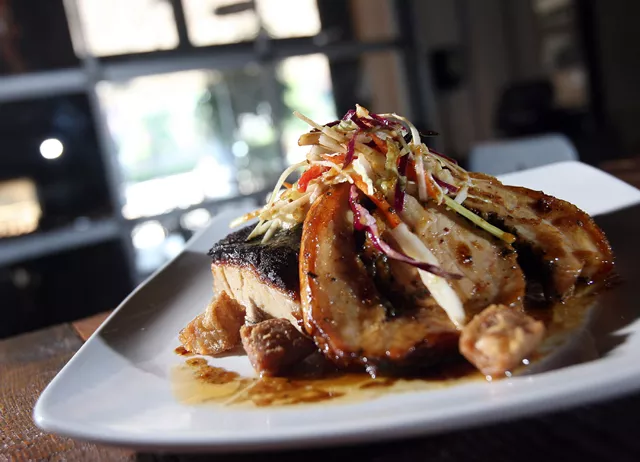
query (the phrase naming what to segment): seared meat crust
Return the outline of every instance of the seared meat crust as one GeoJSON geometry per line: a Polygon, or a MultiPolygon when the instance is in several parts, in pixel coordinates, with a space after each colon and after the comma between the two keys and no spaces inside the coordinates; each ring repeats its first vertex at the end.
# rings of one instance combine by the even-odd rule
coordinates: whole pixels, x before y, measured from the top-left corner
{"type": "Polygon", "coordinates": [[[292,299],[299,300],[298,260],[302,226],[286,230],[279,230],[266,244],[262,244],[260,238],[245,241],[254,226],[248,226],[227,236],[214,245],[208,253],[212,260],[212,264],[219,266],[225,265],[251,269],[262,282],[284,293],[292,299]]]}

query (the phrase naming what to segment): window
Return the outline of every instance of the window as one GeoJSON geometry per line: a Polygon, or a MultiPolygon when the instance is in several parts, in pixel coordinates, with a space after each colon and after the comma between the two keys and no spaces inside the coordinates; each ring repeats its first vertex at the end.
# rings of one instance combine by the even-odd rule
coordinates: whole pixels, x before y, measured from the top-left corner
{"type": "Polygon", "coordinates": [[[37,229],[38,224],[42,211],[37,195],[36,184],[30,179],[24,178],[0,182],[0,238],[14,236],[31,233],[37,229]]]}
{"type": "Polygon", "coordinates": [[[320,32],[320,21],[316,0],[256,0],[255,2],[234,0],[184,0],[183,4],[190,42],[196,46],[218,45],[250,41],[256,38],[262,28],[271,38],[287,38],[313,36],[320,32]]]}
{"type": "Polygon", "coordinates": [[[554,87],[555,103],[557,107],[569,109],[581,109],[586,107],[589,103],[588,80],[587,71],[580,38],[577,18],[576,5],[568,0],[535,0],[533,4],[533,9],[536,14],[540,37],[539,38],[542,64],[554,87]]]}
{"type": "Polygon", "coordinates": [[[184,0],[183,4],[190,42],[195,46],[217,45],[247,41],[254,39],[259,33],[259,19],[249,2],[244,2],[225,0],[184,0]],[[232,8],[233,5],[241,5],[245,8],[232,8]]]}
{"type": "Polygon", "coordinates": [[[235,70],[199,70],[140,77],[124,83],[102,83],[98,91],[106,110],[108,125],[115,143],[125,183],[125,204],[123,212],[126,218],[135,218],[165,213],[176,208],[185,208],[210,200],[251,193],[268,187],[278,177],[282,163],[275,126],[272,119],[271,107],[261,94],[261,69],[255,65],[235,70]]]}
{"type": "Polygon", "coordinates": [[[297,140],[301,133],[309,129],[308,125],[292,115],[292,110],[297,110],[319,123],[325,123],[336,119],[337,117],[333,96],[329,64],[325,55],[314,55],[294,57],[283,60],[277,67],[277,78],[284,88],[283,98],[287,112],[283,121],[283,136],[282,141],[287,163],[292,164],[303,160],[308,149],[298,146],[297,140]]]}
{"type": "Polygon", "coordinates": [[[172,49],[178,45],[178,36],[172,9],[170,2],[166,0],[77,0],[78,7],[82,28],[88,51],[97,56],[104,56],[172,49]]]}
{"type": "Polygon", "coordinates": [[[257,11],[262,21],[264,27],[269,36],[275,38],[288,38],[314,36],[320,32],[321,25],[316,0],[297,0],[293,2],[285,0],[257,0],[257,11]]]}

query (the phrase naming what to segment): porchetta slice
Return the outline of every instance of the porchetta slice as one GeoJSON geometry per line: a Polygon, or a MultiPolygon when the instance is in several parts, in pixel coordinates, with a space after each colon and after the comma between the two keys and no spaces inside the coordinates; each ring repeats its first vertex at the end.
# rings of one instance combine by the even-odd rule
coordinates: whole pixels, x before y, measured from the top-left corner
{"type": "MultiPolygon", "coordinates": [[[[425,208],[413,196],[406,196],[402,217],[436,257],[442,268],[448,272],[464,275],[462,279],[449,281],[461,299],[469,318],[491,304],[500,304],[521,309],[525,287],[525,279],[517,261],[517,257],[513,247],[483,231],[464,218],[443,206],[430,205],[425,208]]],[[[417,275],[417,269],[411,268],[412,272],[417,275]]]]}
{"type": "Polygon", "coordinates": [[[602,280],[613,268],[613,257],[611,248],[604,234],[587,214],[572,204],[540,192],[521,187],[506,186],[492,176],[471,172],[472,184],[464,206],[480,215],[493,224],[511,232],[517,236],[516,244],[522,265],[528,277],[541,280],[545,285],[545,294],[548,299],[565,299],[573,293],[577,284],[582,281],[589,283],[593,281],[602,280]]]}
{"type": "MultiPolygon", "coordinates": [[[[305,329],[327,356],[341,366],[361,365],[373,370],[425,366],[457,356],[460,332],[426,290],[415,268],[402,262],[391,261],[365,243],[359,243],[349,206],[350,185],[341,184],[331,188],[313,204],[304,223],[300,256],[301,301],[305,329]]],[[[418,236],[440,259],[443,269],[463,275],[462,279],[451,283],[471,316],[492,303],[510,304],[515,311],[520,309],[525,286],[523,275],[516,261],[516,255],[511,247],[467,223],[443,208],[424,209],[416,203],[419,207],[407,206],[407,222],[414,224],[418,236]]]]}

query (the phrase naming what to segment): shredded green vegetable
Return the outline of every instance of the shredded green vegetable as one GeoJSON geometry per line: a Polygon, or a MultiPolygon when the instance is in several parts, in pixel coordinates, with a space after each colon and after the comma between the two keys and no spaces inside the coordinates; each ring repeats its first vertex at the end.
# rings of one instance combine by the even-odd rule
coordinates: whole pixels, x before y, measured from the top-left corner
{"type": "Polygon", "coordinates": [[[449,197],[445,195],[444,198],[446,205],[478,226],[483,229],[502,240],[510,244],[514,243],[516,239],[514,235],[501,230],[486,221],[466,208],[459,204],[449,197]]]}

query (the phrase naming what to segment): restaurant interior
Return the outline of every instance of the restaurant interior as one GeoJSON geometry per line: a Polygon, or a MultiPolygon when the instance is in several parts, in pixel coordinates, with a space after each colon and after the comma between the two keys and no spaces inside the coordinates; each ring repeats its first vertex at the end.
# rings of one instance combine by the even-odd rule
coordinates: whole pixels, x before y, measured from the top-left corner
{"type": "Polygon", "coordinates": [[[296,143],[305,125],[291,114],[295,109],[324,124],[337,119],[358,103],[375,112],[394,112],[409,117],[420,130],[439,132],[427,142],[468,168],[497,175],[563,160],[578,160],[602,168],[639,187],[640,172],[634,159],[640,152],[640,27],[640,2],[633,0],[348,0],[297,0],[284,7],[279,0],[0,0],[0,331],[3,338],[96,314],[114,308],[139,284],[183,250],[186,242],[220,212],[246,204],[262,204],[284,168],[304,158],[305,150],[296,143]]]}

